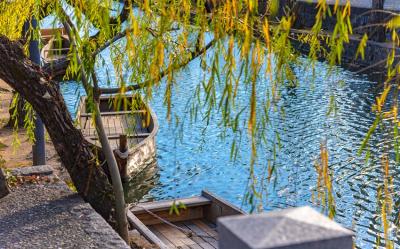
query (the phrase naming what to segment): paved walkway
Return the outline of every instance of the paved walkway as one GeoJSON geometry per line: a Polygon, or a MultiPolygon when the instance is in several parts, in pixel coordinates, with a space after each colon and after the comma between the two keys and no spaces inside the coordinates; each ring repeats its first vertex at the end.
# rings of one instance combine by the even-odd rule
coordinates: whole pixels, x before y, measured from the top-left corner
{"type": "Polygon", "coordinates": [[[76,194],[69,190],[67,186],[61,182],[56,183],[40,184],[25,184],[20,187],[13,189],[12,193],[0,200],[0,249],[19,248],[86,248],[122,248],[126,249],[130,248],[108,224],[107,222],[76,194]]]}

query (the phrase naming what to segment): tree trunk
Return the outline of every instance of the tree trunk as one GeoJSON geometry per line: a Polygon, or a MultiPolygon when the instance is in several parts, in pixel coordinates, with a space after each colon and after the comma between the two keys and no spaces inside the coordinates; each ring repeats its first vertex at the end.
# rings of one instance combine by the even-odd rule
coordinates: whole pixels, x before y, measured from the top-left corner
{"type": "Polygon", "coordinates": [[[0,78],[2,79],[20,94],[24,99],[30,103],[45,125],[56,150],[62,161],[69,173],[78,191],[83,197],[90,205],[108,221],[115,203],[115,199],[110,182],[101,167],[97,167],[95,158],[96,154],[102,161],[104,157],[101,151],[93,151],[97,148],[92,147],[84,138],[81,132],[75,128],[73,121],[68,111],[63,98],[55,82],[51,81],[48,76],[37,66],[31,63],[24,55],[20,44],[16,42],[12,42],[3,36],[0,36],[0,78]]]}

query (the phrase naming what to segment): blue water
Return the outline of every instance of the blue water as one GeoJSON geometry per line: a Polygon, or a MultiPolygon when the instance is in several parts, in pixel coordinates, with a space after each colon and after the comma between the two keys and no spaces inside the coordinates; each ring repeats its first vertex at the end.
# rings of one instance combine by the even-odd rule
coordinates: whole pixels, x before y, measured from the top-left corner
{"type": "MultiPolygon", "coordinates": [[[[271,124],[267,130],[267,136],[272,145],[280,143],[281,149],[277,149],[275,161],[272,146],[259,148],[256,166],[256,173],[259,183],[264,183],[263,205],[265,210],[270,210],[295,206],[310,205],[322,210],[313,196],[316,185],[317,174],[314,165],[319,155],[321,143],[326,143],[329,153],[329,164],[332,173],[337,215],[334,220],[356,231],[357,248],[372,248],[379,235],[383,238],[381,221],[376,199],[378,187],[383,184],[382,169],[379,156],[384,152],[392,153],[391,143],[393,135],[390,127],[384,127],[370,140],[371,158],[366,163],[363,156],[357,156],[357,152],[365,135],[375,118],[370,108],[381,89],[376,82],[370,81],[366,76],[358,75],[340,68],[332,76],[326,76],[329,67],[324,63],[317,63],[317,77],[312,82],[309,71],[300,66],[295,68],[299,85],[295,88],[280,88],[282,94],[278,103],[277,111],[271,113],[271,124]],[[273,162],[277,170],[269,183],[266,179],[266,169],[269,161],[273,162]],[[336,115],[327,115],[332,95],[336,103],[336,115]],[[279,134],[279,142],[275,134],[279,134]]],[[[208,189],[248,211],[252,207],[244,201],[249,179],[249,168],[250,148],[245,123],[241,127],[241,148],[235,161],[231,160],[230,156],[232,139],[238,136],[220,126],[220,117],[216,111],[208,123],[200,117],[193,123],[190,118],[190,106],[196,87],[206,75],[199,67],[199,60],[194,60],[177,77],[177,87],[173,92],[172,121],[166,120],[167,109],[163,103],[164,82],[155,92],[150,104],[159,118],[160,128],[157,137],[157,151],[158,173],[131,181],[128,199],[132,200],[139,195],[146,199],[158,199],[184,197],[198,195],[202,189],[208,189]],[[177,127],[175,115],[179,116],[179,124],[177,127]]],[[[75,82],[64,82],[61,87],[70,112],[74,115],[79,94],[83,94],[82,88],[75,82]]],[[[392,167],[394,200],[399,199],[399,190],[398,169],[392,167]]],[[[111,65],[108,61],[105,67],[97,68],[100,81],[107,82],[105,71],[111,65]]],[[[245,87],[239,90],[239,103],[244,104],[250,92],[245,87]]],[[[259,89],[266,89],[270,82],[261,76],[259,89]]],[[[400,248],[399,240],[395,236],[396,230],[392,224],[391,237],[400,248]]],[[[266,101],[259,90],[259,104],[266,101]]],[[[107,61],[108,50],[103,53],[107,61]]],[[[393,221],[397,213],[388,218],[393,221]]]]}

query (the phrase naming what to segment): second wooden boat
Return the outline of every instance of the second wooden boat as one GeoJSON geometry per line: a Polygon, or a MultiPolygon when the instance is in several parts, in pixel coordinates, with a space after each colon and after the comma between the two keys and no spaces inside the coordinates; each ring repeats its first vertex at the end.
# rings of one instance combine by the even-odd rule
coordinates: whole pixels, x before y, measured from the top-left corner
{"type": "Polygon", "coordinates": [[[173,248],[218,248],[218,242],[219,238],[216,228],[217,218],[230,215],[242,215],[246,213],[212,193],[207,191],[202,191],[201,195],[193,197],[167,201],[158,201],[154,202],[140,203],[130,208],[128,212],[128,219],[132,226],[137,230],[150,242],[162,249],[173,248]],[[179,210],[179,214],[173,211],[170,210],[179,210]]]}
{"type": "Polygon", "coordinates": [[[56,28],[54,29],[41,29],[40,32],[41,42],[43,46],[41,50],[41,55],[43,66],[44,68],[49,67],[51,68],[51,74],[53,78],[61,78],[64,76],[69,63],[68,62],[68,55],[70,48],[70,41],[64,28],[56,28]]]}
{"type": "MultiPolygon", "coordinates": [[[[100,101],[100,108],[101,116],[106,132],[108,139],[120,166],[120,171],[122,179],[133,177],[145,168],[149,166],[155,166],[156,162],[156,142],[155,140],[158,129],[158,122],[155,114],[148,105],[145,104],[139,94],[135,95],[109,96],[101,96],[100,101]]],[[[77,115],[77,120],[81,130],[86,140],[90,143],[96,146],[101,147],[98,137],[90,105],[87,101],[86,97],[81,97],[77,115]]]]}

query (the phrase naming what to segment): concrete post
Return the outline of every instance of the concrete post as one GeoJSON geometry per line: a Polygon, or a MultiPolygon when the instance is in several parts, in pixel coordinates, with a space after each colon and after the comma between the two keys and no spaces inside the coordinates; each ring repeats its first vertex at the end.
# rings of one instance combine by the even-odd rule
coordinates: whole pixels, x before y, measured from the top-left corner
{"type": "MultiPolygon", "coordinates": [[[[44,126],[42,121],[39,116],[36,116],[35,125],[35,142],[32,147],[33,157],[33,165],[46,165],[45,138],[44,126]]],[[[41,61],[39,47],[39,38],[32,35],[29,45],[29,52],[31,61],[39,65],[41,61]]],[[[24,26],[24,31],[26,35],[29,29],[30,24],[34,30],[39,26],[37,20],[33,17],[31,20],[26,22],[24,26]]]]}
{"type": "Polygon", "coordinates": [[[352,239],[353,233],[309,207],[298,207],[284,210],[252,215],[243,215],[223,217],[218,220],[219,244],[219,249],[322,249],[353,249],[353,244],[352,239]]]}

